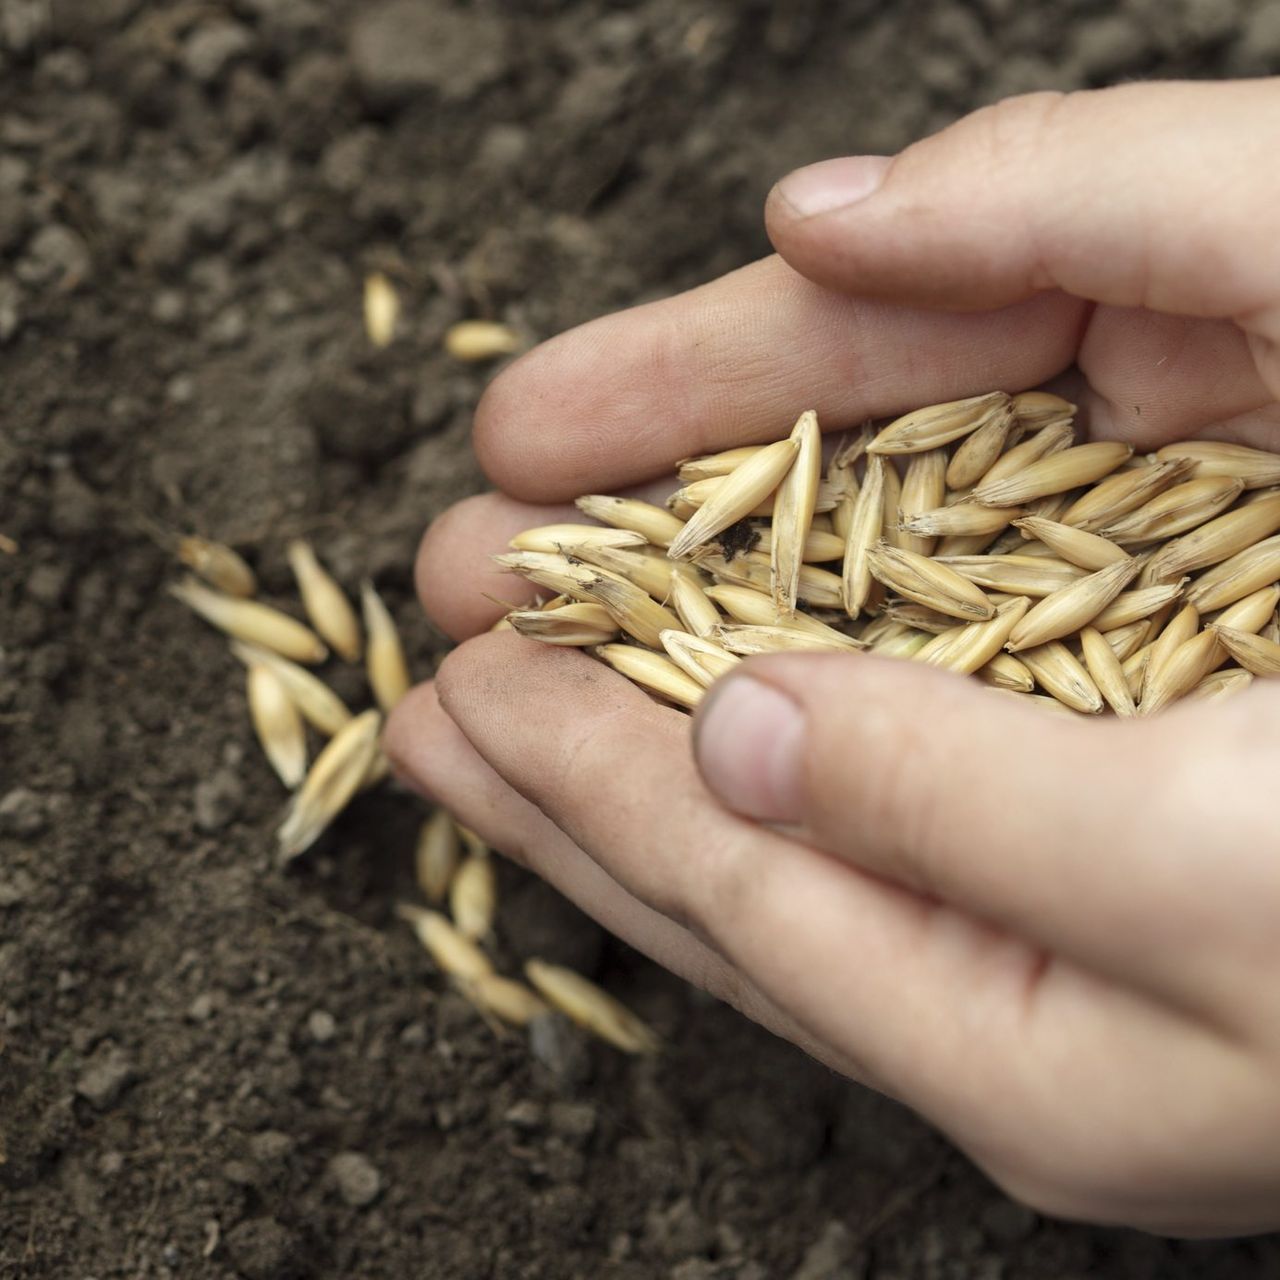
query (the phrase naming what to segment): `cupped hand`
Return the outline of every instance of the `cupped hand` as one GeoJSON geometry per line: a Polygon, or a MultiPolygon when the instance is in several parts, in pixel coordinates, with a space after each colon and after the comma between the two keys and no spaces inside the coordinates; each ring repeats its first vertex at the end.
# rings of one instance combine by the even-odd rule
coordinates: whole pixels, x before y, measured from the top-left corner
{"type": "Polygon", "coordinates": [[[779,437],[806,407],[831,431],[938,400],[1054,382],[1078,400],[1087,431],[1149,448],[1190,435],[1280,446],[1280,259],[1272,229],[1280,198],[1280,84],[1158,85],[1007,101],[893,157],[834,160],[791,175],[769,197],[768,225],[779,255],[687,294],[588,324],[531,352],[495,381],[476,416],[476,449],[500,492],[458,504],[427,532],[417,572],[425,607],[462,644],[394,716],[387,746],[404,775],[637,946],[845,1073],[903,1099],[939,1125],[1012,1194],[1049,1213],[1189,1234],[1236,1233],[1280,1226],[1280,854],[1270,788],[1280,756],[1280,694],[1260,684],[1228,701],[1180,707],[1153,721],[1066,722],[932,669],[859,655],[755,658],[715,688],[693,724],[584,655],[485,631],[523,586],[496,575],[488,559],[519,529],[559,518],[570,498],[651,481],[691,454],[779,437]]]}

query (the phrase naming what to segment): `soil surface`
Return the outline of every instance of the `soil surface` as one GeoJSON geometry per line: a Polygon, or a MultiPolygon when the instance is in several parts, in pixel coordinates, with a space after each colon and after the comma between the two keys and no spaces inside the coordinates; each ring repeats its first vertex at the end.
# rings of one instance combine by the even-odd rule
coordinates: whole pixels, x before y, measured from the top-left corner
{"type": "Polygon", "coordinates": [[[891,151],[979,103],[1016,91],[1161,75],[1280,71],[1280,6],[1247,0],[916,1],[510,0],[0,0],[0,533],[18,543],[0,570],[0,1277],[515,1277],[1128,1280],[1280,1275],[1277,1243],[1185,1244],[1048,1223],[1009,1202],[927,1128],[897,1107],[842,1081],[629,952],[521,872],[503,868],[499,953],[558,957],[591,973],[645,1014],[673,1046],[654,1061],[631,1061],[554,1021],[532,1036],[496,1036],[442,980],[390,909],[411,888],[410,849],[421,809],[389,787],[360,801],[321,848],[282,873],[270,855],[283,795],[249,735],[240,673],[221,640],[165,595],[172,532],[194,531],[239,545],[259,569],[267,598],[292,599],[283,544],[305,532],[349,586],[370,573],[393,606],[424,677],[443,648],[413,602],[409,569],[419,531],[450,499],[483,486],[468,449],[469,415],[489,371],[448,361],[439,339],[455,319],[493,316],[541,338],[599,313],[700,282],[766,251],[759,211],[769,183],[794,164],[845,151],[891,151]],[[394,279],[406,306],[399,340],[375,352],[361,329],[360,282],[374,268],[394,279]]]}

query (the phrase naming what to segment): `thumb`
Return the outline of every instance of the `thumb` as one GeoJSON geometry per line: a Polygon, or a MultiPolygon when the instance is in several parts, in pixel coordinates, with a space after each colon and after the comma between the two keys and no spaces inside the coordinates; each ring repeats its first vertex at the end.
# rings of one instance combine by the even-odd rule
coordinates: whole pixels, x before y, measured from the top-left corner
{"type": "Polygon", "coordinates": [[[874,656],[794,655],[754,659],[713,687],[695,721],[695,755],[705,783],[727,807],[744,816],[775,824],[860,868],[1027,938],[1122,972],[1145,969],[1168,951],[1155,935],[1149,901],[1132,883],[1148,820],[1122,783],[1126,760],[1140,750],[1146,765],[1159,771],[1168,748],[1146,722],[1073,722],[996,695],[974,682],[914,664],[874,656]],[[1096,849],[1100,856],[1081,859],[1081,851],[1096,849]]]}
{"type": "Polygon", "coordinates": [[[802,274],[829,287],[909,304],[967,309],[998,308],[1051,288],[1105,304],[1238,321],[1255,340],[1255,357],[1273,392],[1280,393],[1280,256],[1274,252],[1274,211],[1280,202],[1280,79],[1224,84],[1165,83],[1063,95],[1047,93],[1009,99],[977,112],[892,158],[863,156],[821,162],[790,174],[772,191],[766,212],[770,235],[780,254],[802,274]]]}

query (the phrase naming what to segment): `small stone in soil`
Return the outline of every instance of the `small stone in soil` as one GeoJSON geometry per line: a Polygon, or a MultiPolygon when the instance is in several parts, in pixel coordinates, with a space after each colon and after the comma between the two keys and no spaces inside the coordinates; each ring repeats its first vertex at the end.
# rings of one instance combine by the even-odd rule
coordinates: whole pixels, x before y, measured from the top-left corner
{"type": "Polygon", "coordinates": [[[864,1273],[863,1265],[855,1266],[856,1242],[848,1227],[838,1221],[831,1221],[807,1249],[799,1266],[792,1275],[791,1280],[853,1280],[864,1273]]]}
{"type": "Polygon", "coordinates": [[[226,1236],[226,1248],[232,1262],[238,1271],[249,1280],[290,1280],[300,1274],[302,1269],[298,1256],[298,1243],[293,1233],[276,1219],[269,1217],[257,1217],[238,1223],[226,1236]]]}
{"type": "Polygon", "coordinates": [[[21,837],[34,836],[44,829],[46,822],[45,807],[39,795],[28,788],[19,786],[9,791],[0,800],[0,832],[21,837]]]}
{"type": "Polygon", "coordinates": [[[378,1196],[382,1188],[382,1180],[378,1171],[367,1157],[357,1152],[343,1152],[333,1157],[328,1164],[328,1171],[344,1201],[353,1208],[362,1208],[371,1204],[378,1196]]]}
{"type": "Polygon", "coordinates": [[[243,784],[237,774],[226,768],[220,768],[198,782],[194,790],[193,808],[196,826],[202,831],[210,833],[220,830],[230,822],[239,811],[243,797],[243,784]]]}
{"type": "Polygon", "coordinates": [[[29,897],[35,889],[36,883],[32,876],[20,867],[6,877],[0,877],[0,908],[17,905],[29,897]]]}
{"type": "Polygon", "coordinates": [[[106,1045],[98,1051],[86,1066],[76,1083],[76,1092],[99,1110],[108,1110],[118,1101],[127,1086],[136,1077],[132,1062],[124,1050],[114,1045],[106,1045]]]}
{"type": "Polygon", "coordinates": [[[336,1021],[331,1014],[323,1010],[315,1010],[309,1016],[307,1022],[307,1030],[312,1040],[318,1044],[325,1044],[333,1039],[337,1030],[336,1021]]]}
{"type": "Polygon", "coordinates": [[[257,1161],[264,1164],[275,1163],[288,1157],[293,1151],[295,1144],[293,1138],[286,1133],[275,1130],[265,1130],[251,1137],[249,1145],[251,1155],[257,1161]]]}
{"type": "Polygon", "coordinates": [[[592,1060],[585,1033],[560,1014],[550,1013],[535,1018],[529,1023],[528,1030],[530,1049],[535,1059],[546,1068],[562,1087],[571,1087],[584,1083],[591,1075],[592,1060]]]}
{"type": "Polygon", "coordinates": [[[195,1022],[204,1022],[210,1019],[216,1011],[216,1003],[213,994],[205,992],[198,995],[194,998],[188,1008],[188,1018],[195,1022]]]}

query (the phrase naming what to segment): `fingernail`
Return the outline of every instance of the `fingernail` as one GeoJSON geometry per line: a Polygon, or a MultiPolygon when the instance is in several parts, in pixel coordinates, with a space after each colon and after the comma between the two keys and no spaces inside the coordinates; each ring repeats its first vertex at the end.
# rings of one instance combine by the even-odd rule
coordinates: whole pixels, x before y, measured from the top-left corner
{"type": "Polygon", "coordinates": [[[746,816],[766,822],[798,822],[802,813],[802,771],[801,756],[804,733],[803,711],[792,699],[775,688],[746,675],[734,675],[717,687],[699,712],[696,724],[694,750],[704,781],[728,808],[746,816]]]}
{"type": "Polygon", "coordinates": [[[794,171],[782,179],[775,190],[798,217],[807,218],[852,205],[871,195],[880,187],[892,157],[868,155],[840,158],[819,162],[794,171]]]}

